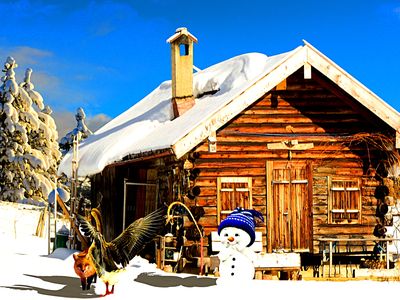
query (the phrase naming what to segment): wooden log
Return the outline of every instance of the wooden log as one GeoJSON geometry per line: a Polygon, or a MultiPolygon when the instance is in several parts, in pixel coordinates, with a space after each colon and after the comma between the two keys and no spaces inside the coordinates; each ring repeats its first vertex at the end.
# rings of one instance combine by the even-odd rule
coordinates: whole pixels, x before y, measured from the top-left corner
{"type": "Polygon", "coordinates": [[[205,227],[213,227],[213,228],[217,227],[217,217],[216,215],[213,215],[209,216],[204,216],[199,220],[198,224],[205,227]]]}
{"type": "Polygon", "coordinates": [[[327,206],[323,205],[325,206],[319,206],[313,205],[313,207],[312,212],[314,216],[319,215],[326,215],[328,214],[328,210],[327,206]]]}
{"type": "MultiPolygon", "coordinates": [[[[218,152],[233,152],[254,151],[258,151],[262,152],[267,150],[274,150],[278,149],[283,150],[282,148],[276,148],[274,149],[269,146],[270,144],[281,143],[288,141],[288,139],[281,139],[280,141],[260,142],[222,142],[222,141],[218,143],[218,152]]],[[[319,141],[316,143],[309,141],[303,141],[300,139],[296,139],[298,145],[307,144],[313,144],[312,151],[330,152],[339,151],[361,151],[366,149],[360,145],[352,147],[351,148],[342,144],[338,143],[334,144],[330,143],[326,143],[324,144],[319,141]]],[[[208,147],[205,146],[207,145],[203,145],[198,148],[198,151],[202,151],[204,153],[208,152],[208,147]]],[[[303,150],[308,150],[306,149],[298,149],[294,147],[287,146],[286,150],[303,150]]],[[[200,159],[197,164],[203,165],[200,159]]],[[[252,162],[255,163],[262,163],[260,162],[252,162]]],[[[221,162],[222,164],[226,162],[221,162]]]]}
{"type": "Polygon", "coordinates": [[[337,225],[321,225],[317,227],[314,227],[314,232],[313,230],[314,235],[320,234],[321,235],[330,235],[340,233],[352,234],[367,235],[371,234],[373,231],[373,226],[367,225],[353,225],[349,226],[337,225]]]}
{"type": "MultiPolygon", "coordinates": [[[[222,152],[210,153],[206,153],[202,154],[202,158],[213,159],[240,159],[238,158],[247,159],[262,159],[266,160],[281,159],[288,160],[288,150],[274,150],[276,151],[255,152],[251,152],[247,151],[239,153],[230,153],[222,152]]],[[[341,152],[339,153],[335,151],[322,153],[317,151],[308,150],[306,151],[292,151],[292,159],[360,159],[359,156],[351,152],[341,152]]]]}
{"type": "Polygon", "coordinates": [[[346,114],[327,114],[313,115],[312,118],[308,115],[307,116],[301,115],[278,115],[278,114],[263,116],[265,115],[244,115],[237,119],[235,121],[233,124],[259,124],[257,125],[266,124],[297,124],[295,123],[306,124],[310,123],[313,124],[331,124],[329,123],[337,124],[339,121],[343,126],[343,123],[356,123],[361,121],[356,114],[346,114]]]}

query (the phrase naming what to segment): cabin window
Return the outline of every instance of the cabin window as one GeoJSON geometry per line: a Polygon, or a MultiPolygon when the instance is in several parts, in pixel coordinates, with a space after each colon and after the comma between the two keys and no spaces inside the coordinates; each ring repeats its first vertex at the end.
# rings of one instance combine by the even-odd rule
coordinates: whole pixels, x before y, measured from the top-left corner
{"type": "Polygon", "coordinates": [[[252,209],[252,181],[251,177],[219,177],[217,180],[217,210],[218,224],[237,207],[241,207],[247,209],[252,209]]]}
{"type": "Polygon", "coordinates": [[[360,184],[358,179],[341,179],[329,178],[329,195],[328,208],[329,214],[328,219],[330,224],[338,224],[361,223],[361,191],[360,184]]]}

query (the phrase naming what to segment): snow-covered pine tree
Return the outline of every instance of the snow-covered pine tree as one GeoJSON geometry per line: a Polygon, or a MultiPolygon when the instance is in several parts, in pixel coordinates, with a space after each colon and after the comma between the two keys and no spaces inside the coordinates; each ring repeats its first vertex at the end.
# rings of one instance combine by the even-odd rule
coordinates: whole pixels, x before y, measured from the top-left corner
{"type": "Polygon", "coordinates": [[[24,82],[20,86],[16,83],[14,68],[18,67],[13,57],[8,57],[4,65],[2,84],[0,88],[0,100],[1,104],[0,119],[0,160],[1,164],[0,175],[0,200],[16,202],[44,203],[51,190],[55,188],[56,168],[61,155],[57,146],[57,131],[53,127],[54,120],[49,121],[46,113],[34,110],[33,102],[39,109],[43,107],[43,99],[39,93],[33,90],[33,85],[30,81],[31,70],[27,70],[24,82]]]}
{"type": "MultiPolygon", "coordinates": [[[[43,178],[46,183],[51,183],[52,189],[57,179],[57,169],[61,156],[58,146],[58,134],[55,122],[51,115],[52,111],[48,105],[44,105],[43,97],[38,92],[34,90],[34,86],[31,81],[32,69],[28,68],[25,73],[24,83],[19,84],[27,93],[32,100],[37,112],[39,123],[37,130],[33,130],[28,138],[34,155],[41,158],[40,159],[43,163],[40,167],[36,169],[39,177],[43,178]]],[[[44,186],[37,196],[43,196],[47,197],[49,191],[47,190],[49,186],[44,186]]]]}

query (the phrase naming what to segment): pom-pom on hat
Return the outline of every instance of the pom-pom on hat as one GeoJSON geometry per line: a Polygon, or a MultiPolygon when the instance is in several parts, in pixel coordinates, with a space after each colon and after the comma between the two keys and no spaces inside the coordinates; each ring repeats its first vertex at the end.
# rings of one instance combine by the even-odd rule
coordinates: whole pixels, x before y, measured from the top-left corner
{"type": "Polygon", "coordinates": [[[238,207],[229,215],[221,222],[218,228],[218,235],[223,228],[230,227],[238,228],[243,230],[248,233],[251,239],[247,247],[251,246],[255,240],[255,234],[256,218],[261,219],[259,220],[264,221],[263,217],[261,213],[255,210],[248,210],[238,207]]]}

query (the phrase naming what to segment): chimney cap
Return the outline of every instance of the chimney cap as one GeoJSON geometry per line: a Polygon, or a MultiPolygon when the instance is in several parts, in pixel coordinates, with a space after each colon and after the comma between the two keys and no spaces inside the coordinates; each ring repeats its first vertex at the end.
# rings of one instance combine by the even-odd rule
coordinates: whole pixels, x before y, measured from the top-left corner
{"type": "Polygon", "coordinates": [[[187,28],[185,27],[180,27],[178,28],[177,28],[175,32],[177,33],[182,31],[183,32],[187,32],[187,28]]]}
{"type": "Polygon", "coordinates": [[[172,43],[173,42],[182,36],[186,36],[189,39],[196,43],[198,42],[197,38],[188,31],[186,27],[180,27],[176,29],[175,34],[168,38],[166,42],[168,43],[172,43]]]}

